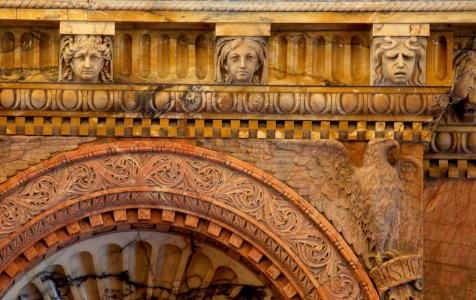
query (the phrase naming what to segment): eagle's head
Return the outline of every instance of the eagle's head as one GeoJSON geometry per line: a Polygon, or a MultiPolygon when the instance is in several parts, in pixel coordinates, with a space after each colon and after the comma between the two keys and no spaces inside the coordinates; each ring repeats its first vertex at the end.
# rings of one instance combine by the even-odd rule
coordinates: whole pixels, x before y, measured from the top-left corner
{"type": "Polygon", "coordinates": [[[364,165],[373,164],[377,163],[380,164],[393,164],[395,161],[400,148],[398,142],[392,139],[382,138],[377,138],[368,142],[367,148],[364,157],[364,165]]]}

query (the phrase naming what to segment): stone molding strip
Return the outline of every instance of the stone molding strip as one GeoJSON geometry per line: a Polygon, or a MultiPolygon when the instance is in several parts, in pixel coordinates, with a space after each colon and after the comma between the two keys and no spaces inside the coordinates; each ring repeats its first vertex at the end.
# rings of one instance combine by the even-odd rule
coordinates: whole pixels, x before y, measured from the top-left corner
{"type": "MultiPolygon", "coordinates": [[[[19,255],[22,259],[16,258],[4,272],[5,276],[0,280],[0,295],[6,292],[16,276],[21,275],[22,271],[34,264],[44,255],[50,255],[57,249],[61,249],[79,241],[106,233],[134,230],[148,230],[160,232],[201,235],[206,238],[205,243],[221,248],[223,250],[232,250],[238,253],[240,259],[245,261],[263,274],[271,283],[274,288],[282,287],[279,292],[283,297],[296,299],[298,293],[294,287],[295,283],[285,272],[281,266],[273,262],[251,243],[224,227],[205,218],[198,218],[196,214],[173,210],[169,207],[165,209],[151,208],[149,204],[145,207],[138,207],[124,206],[104,209],[90,212],[75,220],[71,219],[70,223],[55,229],[49,228],[50,232],[39,239],[26,249],[22,249],[19,255]]],[[[103,201],[107,196],[93,199],[103,201]]],[[[65,217],[56,212],[55,217],[65,217]]]]}
{"type": "Polygon", "coordinates": [[[450,159],[425,157],[424,164],[424,174],[426,178],[431,178],[435,179],[440,178],[463,179],[476,179],[476,159],[457,159],[459,158],[450,159]]]}
{"type": "Polygon", "coordinates": [[[103,137],[152,137],[185,138],[238,139],[330,139],[342,141],[367,141],[377,138],[388,138],[408,142],[431,142],[431,132],[428,124],[420,122],[346,121],[326,121],[280,120],[244,120],[234,119],[230,120],[218,119],[179,119],[159,118],[150,119],[111,117],[104,118],[92,117],[15,117],[0,117],[0,135],[53,136],[80,136],[103,137]]]}
{"type": "Polygon", "coordinates": [[[465,155],[476,155],[476,130],[475,126],[455,126],[449,127],[441,126],[436,128],[432,135],[432,139],[428,153],[440,154],[444,155],[447,154],[464,156],[465,155]]]}
{"type": "Polygon", "coordinates": [[[266,114],[268,118],[293,115],[300,116],[306,115],[305,119],[312,119],[316,117],[330,116],[340,118],[346,116],[352,119],[359,119],[358,115],[365,115],[365,120],[375,120],[379,117],[395,119],[392,117],[398,115],[400,120],[430,122],[439,102],[446,100],[446,95],[440,89],[431,91],[425,88],[420,90],[404,91],[381,90],[373,91],[367,88],[358,89],[314,88],[297,90],[293,87],[283,88],[255,87],[248,89],[217,86],[178,86],[157,91],[143,90],[129,91],[130,87],[119,86],[102,89],[78,89],[75,85],[74,89],[59,89],[53,85],[49,88],[24,88],[23,84],[20,88],[0,88],[0,111],[41,111],[72,112],[96,112],[108,114],[112,112],[120,112],[133,114],[137,117],[161,115],[173,113],[218,114],[241,114],[266,114]]]}
{"type": "Polygon", "coordinates": [[[9,0],[2,0],[0,3],[0,8],[16,8],[69,9],[108,10],[150,10],[173,11],[215,11],[238,12],[354,12],[424,12],[447,11],[476,11],[476,2],[472,1],[380,1],[376,2],[358,1],[264,1],[257,2],[241,1],[224,2],[220,1],[127,1],[123,0],[109,1],[93,1],[29,0],[19,0],[15,1],[9,0]]]}

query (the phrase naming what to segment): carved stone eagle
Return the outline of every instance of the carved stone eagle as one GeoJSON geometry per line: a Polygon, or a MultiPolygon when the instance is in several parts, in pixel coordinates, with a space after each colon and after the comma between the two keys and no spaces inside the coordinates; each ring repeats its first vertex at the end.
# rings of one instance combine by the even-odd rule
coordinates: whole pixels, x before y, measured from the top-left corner
{"type": "MultiPolygon", "coordinates": [[[[367,146],[361,167],[355,166],[349,157],[348,151],[342,143],[331,140],[324,140],[304,143],[299,141],[238,141],[239,145],[216,141],[214,146],[204,142],[203,146],[227,152],[240,159],[253,163],[259,168],[273,175],[294,189],[302,196],[310,201],[329,220],[362,259],[366,266],[370,269],[397,255],[401,248],[398,243],[402,235],[401,229],[403,204],[407,207],[418,207],[419,189],[415,183],[422,173],[421,162],[411,157],[398,157],[400,145],[395,140],[378,138],[370,141],[367,146]]],[[[404,224],[406,229],[420,226],[404,224]]],[[[413,220],[404,220],[408,223],[419,224],[413,220]]],[[[419,236],[412,231],[409,235],[419,236]]],[[[420,228],[413,228],[417,233],[420,228]]]]}

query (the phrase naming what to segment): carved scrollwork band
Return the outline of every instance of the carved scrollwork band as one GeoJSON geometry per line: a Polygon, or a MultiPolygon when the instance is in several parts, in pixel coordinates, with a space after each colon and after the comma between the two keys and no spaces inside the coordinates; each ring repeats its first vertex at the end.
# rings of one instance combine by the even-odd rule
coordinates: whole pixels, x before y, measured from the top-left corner
{"type": "MultiPolygon", "coordinates": [[[[140,147],[140,143],[123,148],[111,145],[84,154],[83,158],[91,157],[92,153],[99,156],[83,160],[75,154],[75,162],[61,167],[64,158],[56,161],[57,168],[46,173],[40,174],[25,184],[17,187],[3,197],[0,202],[1,219],[0,231],[5,238],[1,245],[1,267],[11,260],[21,245],[30,240],[29,229],[17,231],[24,224],[32,225],[31,220],[46,210],[52,211],[66,203],[77,202],[79,207],[76,213],[88,210],[89,205],[95,206],[96,202],[81,201],[115,188],[123,191],[140,189],[169,191],[175,194],[188,194],[190,199],[179,195],[171,197],[174,201],[167,204],[206,214],[227,224],[253,239],[262,240],[263,246],[270,250],[286,269],[295,276],[305,294],[316,297],[320,295],[338,299],[360,299],[364,294],[373,299],[368,283],[356,278],[357,259],[342,252],[343,240],[329,241],[328,230],[319,229],[327,226],[314,217],[304,215],[301,209],[312,209],[304,202],[296,202],[298,196],[285,191],[270,178],[265,179],[266,185],[256,180],[262,175],[232,159],[222,162],[232,167],[226,167],[220,163],[221,159],[206,151],[194,152],[195,148],[185,149],[175,148],[169,144],[155,144],[140,147]]],[[[151,203],[161,204],[165,199],[159,193],[143,198],[151,203]]],[[[96,205],[111,205],[106,200],[96,205]]],[[[49,222],[47,217],[41,221],[49,222]]],[[[47,165],[53,167],[55,162],[47,165]]],[[[68,216],[75,215],[69,211],[68,216]]]]}

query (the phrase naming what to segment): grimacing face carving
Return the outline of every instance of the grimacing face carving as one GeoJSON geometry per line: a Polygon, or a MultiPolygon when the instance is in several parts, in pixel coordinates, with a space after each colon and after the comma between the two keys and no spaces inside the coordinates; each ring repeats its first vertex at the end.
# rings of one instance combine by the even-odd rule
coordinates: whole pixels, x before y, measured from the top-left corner
{"type": "Polygon", "coordinates": [[[415,62],[416,56],[414,52],[400,45],[394,49],[384,52],[383,57],[382,65],[383,71],[383,76],[392,82],[398,84],[402,84],[410,80],[415,67],[415,62]]]}
{"type": "Polygon", "coordinates": [[[476,52],[472,51],[461,51],[454,57],[453,62],[453,73],[454,77],[453,82],[453,86],[450,92],[450,96],[453,102],[457,102],[468,97],[469,92],[474,89],[476,82],[476,52]]]}
{"type": "Polygon", "coordinates": [[[261,83],[266,81],[264,74],[266,63],[266,41],[262,38],[230,38],[229,37],[220,39],[217,43],[217,49],[216,68],[215,81],[236,84],[257,83],[261,83]]]}
{"type": "Polygon", "coordinates": [[[389,85],[412,86],[420,86],[425,84],[424,72],[426,41],[415,37],[387,37],[381,38],[375,43],[374,66],[374,70],[376,78],[373,83],[376,85],[389,85]]]}
{"type": "Polygon", "coordinates": [[[112,77],[110,71],[112,51],[112,42],[110,38],[93,35],[78,35],[74,36],[69,36],[65,37],[60,58],[60,62],[64,68],[61,75],[60,80],[65,81],[90,83],[103,82],[112,82],[112,77]]]}

